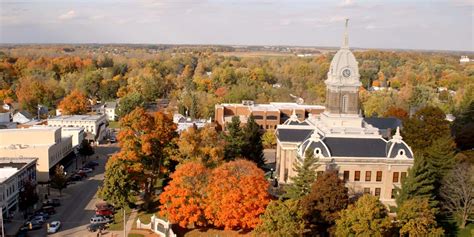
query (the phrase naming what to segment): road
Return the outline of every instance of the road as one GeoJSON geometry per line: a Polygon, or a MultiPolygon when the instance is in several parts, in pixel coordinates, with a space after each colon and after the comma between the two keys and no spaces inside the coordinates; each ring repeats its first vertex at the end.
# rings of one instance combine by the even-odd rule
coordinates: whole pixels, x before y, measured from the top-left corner
{"type": "MultiPolygon", "coordinates": [[[[108,155],[118,151],[118,147],[114,144],[113,146],[109,145],[104,145],[98,146],[95,150],[96,154],[89,159],[97,161],[99,165],[93,172],[89,174],[87,178],[70,185],[63,191],[61,198],[58,192],[51,192],[51,198],[60,198],[61,200],[61,206],[56,208],[57,213],[49,218],[48,222],[59,220],[62,224],[60,231],[52,236],[96,236],[96,233],[89,233],[86,228],[89,223],[89,219],[94,215],[95,204],[100,201],[97,196],[97,191],[104,178],[104,169],[108,155]],[[96,155],[98,155],[100,159],[95,159],[96,155]]],[[[28,232],[28,236],[37,237],[46,236],[46,227],[41,228],[43,229],[28,232]]]]}

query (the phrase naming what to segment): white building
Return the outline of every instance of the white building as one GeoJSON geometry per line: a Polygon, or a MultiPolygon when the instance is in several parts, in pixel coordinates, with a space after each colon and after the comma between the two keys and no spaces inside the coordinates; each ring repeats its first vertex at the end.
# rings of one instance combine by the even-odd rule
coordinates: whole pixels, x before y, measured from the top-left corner
{"type": "Polygon", "coordinates": [[[470,61],[469,57],[467,56],[461,56],[460,61],[461,65],[463,63],[469,63],[470,61]]]}
{"type": "Polygon", "coordinates": [[[23,186],[26,182],[30,182],[31,184],[36,185],[36,166],[37,158],[10,158],[0,157],[0,205],[2,208],[3,216],[7,216],[16,212],[19,208],[19,192],[22,190],[23,186]]]}
{"type": "Polygon", "coordinates": [[[387,205],[395,206],[394,192],[406,176],[409,168],[413,165],[414,157],[411,148],[403,141],[398,128],[393,138],[385,139],[382,135],[380,129],[372,124],[377,124],[381,121],[375,121],[371,123],[360,115],[360,107],[358,92],[361,84],[357,60],[349,49],[347,31],[347,27],[343,45],[333,58],[325,82],[327,89],[325,110],[319,117],[310,116],[302,123],[296,115],[292,115],[284,124],[277,127],[277,145],[276,166],[277,176],[280,183],[292,183],[290,178],[297,175],[293,168],[298,156],[304,158],[306,152],[312,152],[319,160],[318,174],[331,169],[338,173],[339,177],[345,181],[350,195],[357,195],[361,193],[369,193],[379,197],[381,202],[387,205]]]}
{"type": "Polygon", "coordinates": [[[38,180],[44,182],[49,180],[50,171],[52,171],[53,167],[72,152],[72,136],[62,136],[61,128],[47,127],[29,127],[31,128],[9,129],[0,129],[0,157],[14,157],[18,158],[23,157],[31,157],[38,158],[37,164],[38,180]]]}
{"type": "Polygon", "coordinates": [[[29,113],[26,111],[19,111],[13,115],[13,122],[20,123],[18,124],[23,124],[28,122],[32,120],[33,118],[33,116],[29,113]]]}
{"type": "Polygon", "coordinates": [[[86,140],[92,140],[98,142],[104,140],[108,133],[108,127],[107,129],[108,124],[107,120],[106,115],[101,114],[97,115],[67,115],[59,116],[52,118],[48,119],[48,126],[53,127],[79,127],[83,128],[86,133],[86,140]]]}
{"type": "Polygon", "coordinates": [[[117,118],[116,112],[117,106],[117,102],[113,101],[109,102],[107,102],[99,104],[92,106],[92,112],[98,113],[101,114],[105,114],[107,117],[108,121],[115,121],[117,118]]]}
{"type": "Polygon", "coordinates": [[[201,119],[193,119],[189,117],[186,117],[180,114],[174,114],[173,117],[173,122],[177,124],[177,129],[178,133],[180,133],[185,130],[193,126],[196,126],[197,128],[201,128],[205,126],[206,124],[210,124],[211,122],[211,120],[201,119]]]}

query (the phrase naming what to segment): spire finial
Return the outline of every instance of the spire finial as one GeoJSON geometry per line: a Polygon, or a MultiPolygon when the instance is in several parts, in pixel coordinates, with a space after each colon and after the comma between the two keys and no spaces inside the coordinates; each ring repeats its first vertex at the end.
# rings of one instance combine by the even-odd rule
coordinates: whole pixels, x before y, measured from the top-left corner
{"type": "Polygon", "coordinates": [[[397,143],[401,142],[402,138],[403,139],[401,135],[400,134],[400,127],[397,126],[395,135],[392,137],[393,141],[397,142],[397,143]]]}
{"type": "Polygon", "coordinates": [[[295,109],[294,108],[290,117],[290,120],[294,121],[298,121],[298,117],[297,117],[295,109]]]}
{"type": "Polygon", "coordinates": [[[348,37],[348,24],[349,18],[346,18],[345,21],[345,30],[344,37],[343,48],[349,48],[348,37]]]}

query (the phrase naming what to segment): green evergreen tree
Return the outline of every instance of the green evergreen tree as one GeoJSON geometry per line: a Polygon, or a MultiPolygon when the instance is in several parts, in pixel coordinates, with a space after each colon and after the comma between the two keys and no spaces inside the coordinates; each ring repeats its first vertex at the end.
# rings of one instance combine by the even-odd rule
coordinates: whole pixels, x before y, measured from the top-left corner
{"type": "Polygon", "coordinates": [[[232,119],[231,123],[227,124],[226,128],[227,132],[225,136],[225,142],[226,142],[224,154],[224,158],[227,162],[228,161],[234,160],[242,155],[242,149],[245,144],[245,142],[243,138],[243,132],[241,126],[240,120],[238,116],[234,116],[232,119]]]}
{"type": "Polygon", "coordinates": [[[285,197],[292,199],[299,199],[305,196],[311,192],[311,185],[315,182],[316,178],[316,170],[319,166],[317,163],[319,159],[315,157],[312,151],[308,150],[307,149],[304,159],[297,155],[297,159],[293,165],[293,170],[296,174],[296,176],[290,177],[291,183],[286,189],[285,197]]]}
{"type": "Polygon", "coordinates": [[[409,170],[407,178],[403,180],[401,184],[401,188],[396,188],[397,192],[396,197],[396,203],[399,208],[405,201],[416,197],[423,198],[427,198],[429,201],[431,206],[434,207],[437,205],[437,201],[435,199],[435,173],[433,172],[433,168],[426,158],[426,157],[419,155],[415,158],[415,162],[412,168],[409,170]]]}
{"type": "Polygon", "coordinates": [[[243,137],[245,144],[242,150],[242,156],[245,158],[254,162],[261,168],[264,166],[265,162],[264,160],[263,147],[259,125],[256,122],[253,116],[249,116],[247,123],[243,130],[243,137]]]}
{"type": "Polygon", "coordinates": [[[434,185],[436,198],[439,200],[438,192],[441,185],[441,181],[449,172],[454,166],[456,162],[455,160],[454,143],[450,135],[446,135],[433,142],[431,146],[427,148],[425,152],[426,154],[425,156],[431,167],[434,174],[434,185]]]}
{"type": "Polygon", "coordinates": [[[102,185],[99,189],[99,197],[111,203],[117,207],[124,208],[129,205],[135,201],[135,195],[133,195],[134,191],[139,189],[138,186],[137,178],[129,169],[130,164],[129,164],[124,160],[110,160],[107,165],[104,181],[102,185]]]}
{"type": "Polygon", "coordinates": [[[453,126],[455,135],[455,141],[458,148],[462,150],[470,150],[474,149],[474,101],[472,101],[457,117],[454,122],[453,126]]]}

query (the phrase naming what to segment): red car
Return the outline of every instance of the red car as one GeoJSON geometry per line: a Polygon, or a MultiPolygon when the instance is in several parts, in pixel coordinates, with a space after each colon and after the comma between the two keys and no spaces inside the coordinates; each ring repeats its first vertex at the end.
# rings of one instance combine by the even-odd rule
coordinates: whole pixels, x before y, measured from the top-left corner
{"type": "Polygon", "coordinates": [[[106,209],[99,209],[97,210],[96,211],[96,215],[105,216],[112,216],[114,213],[113,214],[112,210],[106,209]]]}

